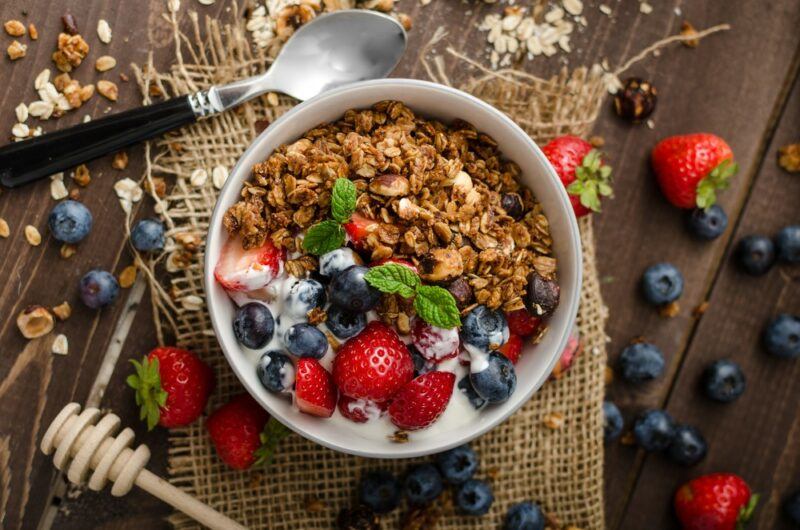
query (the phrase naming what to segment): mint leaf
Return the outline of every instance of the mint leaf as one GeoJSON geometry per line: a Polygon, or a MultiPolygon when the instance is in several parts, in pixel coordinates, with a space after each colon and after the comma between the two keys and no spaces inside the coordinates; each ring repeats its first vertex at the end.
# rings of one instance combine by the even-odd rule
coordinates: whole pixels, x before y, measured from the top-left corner
{"type": "Polygon", "coordinates": [[[357,195],[357,191],[353,182],[346,178],[338,178],[335,182],[332,190],[331,207],[332,218],[340,223],[346,223],[350,218],[356,207],[357,195]]]}
{"type": "Polygon", "coordinates": [[[329,220],[325,220],[309,228],[306,233],[303,242],[303,249],[306,251],[316,255],[321,255],[339,248],[344,245],[345,239],[345,233],[343,228],[337,221],[329,220]]]}
{"type": "Polygon", "coordinates": [[[372,267],[365,275],[365,280],[371,285],[383,293],[396,293],[405,298],[409,298],[413,296],[416,290],[420,285],[420,280],[416,273],[408,267],[400,264],[387,263],[383,265],[372,267]]]}
{"type": "Polygon", "coordinates": [[[427,322],[435,326],[442,328],[453,328],[460,325],[460,314],[456,305],[456,302],[451,293],[445,289],[437,286],[430,286],[420,285],[417,289],[413,305],[418,316],[427,322]]]}

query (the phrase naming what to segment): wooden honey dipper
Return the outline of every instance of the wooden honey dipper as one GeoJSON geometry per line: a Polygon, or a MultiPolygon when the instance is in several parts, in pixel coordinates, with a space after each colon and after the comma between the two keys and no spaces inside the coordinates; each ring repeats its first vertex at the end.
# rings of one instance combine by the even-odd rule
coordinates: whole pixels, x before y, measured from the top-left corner
{"type": "Polygon", "coordinates": [[[133,450],[129,446],[134,438],[134,431],[127,427],[115,435],[121,424],[120,418],[112,413],[103,415],[97,408],[90,407],[81,412],[81,406],[76,403],[68,403],[55,418],[43,436],[40,447],[45,454],[55,453],[53,459],[55,467],[65,472],[70,482],[80,485],[85,483],[88,476],[88,488],[99,492],[108,482],[112,481],[111,495],[123,496],[131,490],[134,484],[189,516],[209,528],[242,530],[246,528],[144,468],[150,459],[150,451],[146,445],[140,445],[133,450]]]}

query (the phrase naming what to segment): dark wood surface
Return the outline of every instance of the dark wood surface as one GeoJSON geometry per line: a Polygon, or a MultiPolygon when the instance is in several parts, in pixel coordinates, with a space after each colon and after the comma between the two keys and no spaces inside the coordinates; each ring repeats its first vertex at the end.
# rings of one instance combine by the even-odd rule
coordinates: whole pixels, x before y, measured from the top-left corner
{"type": "MultiPolygon", "coordinates": [[[[800,31],[800,2],[792,0],[769,2],[655,2],[652,15],[641,14],[637,0],[606,1],[614,10],[609,18],[587,1],[588,27],[574,33],[568,66],[588,65],[606,58],[616,65],[653,41],[676,32],[684,18],[701,28],[727,21],[733,30],[707,39],[696,50],[675,46],[633,67],[630,73],[650,79],[660,89],[653,129],[621,123],[605,105],[595,131],[604,137],[617,174],[616,196],[596,218],[599,262],[605,300],[610,309],[611,360],[631,338],[643,336],[659,345],[668,358],[667,375],[651,384],[635,387],[616,381],[609,388],[609,397],[621,405],[628,424],[640,409],[665,406],[679,421],[697,425],[711,446],[707,460],[691,469],[675,467],[662,457],[614,443],[607,448],[606,501],[609,528],[677,528],[670,509],[671,494],[680,482],[704,471],[736,471],[764,496],[754,526],[761,529],[790,528],[779,516],[779,500],[788,490],[800,488],[800,363],[768,358],[759,345],[759,333],[766,320],[778,312],[800,313],[800,270],[781,266],[760,280],[743,276],[731,265],[731,247],[742,235],[754,232],[772,234],[783,225],[799,222],[800,178],[781,171],[775,163],[777,147],[800,140],[800,31]],[[728,232],[714,243],[698,243],[687,234],[682,214],[662,200],[647,166],[649,149],[663,136],[696,131],[715,132],[730,141],[742,170],[721,201],[731,218],[728,232]],[[644,267],[658,261],[671,261],[682,269],[687,281],[679,315],[666,320],[641,301],[636,284],[644,267]],[[706,363],[724,356],[739,361],[748,375],[748,391],[735,405],[713,405],[698,392],[698,378],[706,363]],[[708,299],[709,309],[700,320],[691,316],[692,308],[708,299]]],[[[121,175],[106,158],[90,164],[93,182],[79,192],[95,216],[95,228],[74,257],[64,261],[44,225],[53,203],[46,182],[0,194],[0,215],[11,224],[11,237],[0,241],[0,502],[0,528],[167,528],[168,507],[139,492],[118,500],[107,493],[67,492],[49,460],[37,452],[44,426],[68,400],[85,402],[92,390],[129,425],[136,425],[134,403],[124,384],[129,358],[140,357],[154,342],[147,297],[136,308],[130,333],[115,336],[118,321],[126,313],[127,290],[115,305],[98,313],[86,310],[77,300],[77,279],[88,269],[100,266],[117,272],[130,263],[122,228],[123,216],[111,187],[121,175]],[[66,299],[74,306],[73,316],[55,329],[70,338],[69,356],[54,356],[48,351],[52,336],[29,342],[21,337],[14,322],[17,312],[31,304],[56,305],[66,299]],[[103,360],[118,337],[125,342],[107,385],[95,386],[103,360]],[[22,230],[27,223],[38,227],[45,238],[39,248],[27,245],[22,230]]],[[[0,19],[18,18],[38,25],[40,37],[22,61],[0,60],[3,84],[0,88],[0,131],[10,131],[16,104],[36,100],[33,79],[50,61],[62,14],[70,10],[91,47],[87,62],[75,75],[86,84],[100,77],[90,68],[96,58],[107,53],[117,58],[117,68],[101,77],[118,81],[121,101],[111,104],[97,96],[81,109],[42,125],[46,131],[79,122],[85,114],[101,116],[110,106],[115,112],[136,105],[140,98],[133,82],[120,82],[118,72],[130,73],[130,62],[143,63],[152,48],[157,65],[167,65],[172,48],[161,16],[165,2],[113,2],[97,0],[18,0],[0,3],[0,19]],[[115,34],[110,46],[99,43],[94,29],[99,18],[107,18],[115,34]]],[[[440,25],[450,30],[446,43],[476,59],[486,61],[485,35],[474,28],[484,15],[500,8],[474,1],[436,0],[423,8],[415,0],[401,0],[400,7],[414,18],[410,48],[396,75],[425,77],[417,61],[419,49],[440,25]]],[[[137,438],[153,449],[152,469],[166,472],[166,435],[137,428],[137,438]]],[[[519,66],[540,76],[553,73],[564,64],[559,57],[525,62],[519,66]]],[[[182,17],[189,8],[224,19],[231,16],[222,0],[207,8],[192,0],[183,0],[182,17]]],[[[131,164],[123,173],[136,179],[142,172],[141,150],[130,150],[131,164]]],[[[471,73],[458,65],[447,72],[457,82],[471,73]]],[[[3,49],[12,39],[2,34],[3,49]]]]}

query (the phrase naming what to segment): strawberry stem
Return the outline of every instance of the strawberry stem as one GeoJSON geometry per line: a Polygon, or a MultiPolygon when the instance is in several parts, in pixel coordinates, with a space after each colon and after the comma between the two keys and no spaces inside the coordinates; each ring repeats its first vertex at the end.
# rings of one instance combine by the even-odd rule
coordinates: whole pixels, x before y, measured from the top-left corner
{"type": "Polygon", "coordinates": [[[742,507],[737,518],[737,523],[736,530],[743,530],[752,517],[757,505],[760,498],[760,494],[753,494],[746,505],[742,507]]]}
{"type": "Polygon", "coordinates": [[[725,190],[730,184],[730,180],[738,171],[738,164],[731,159],[724,159],[717,166],[713,168],[709,174],[698,183],[696,191],[696,203],[698,208],[705,209],[716,203],[716,190],[725,190]]]}
{"type": "Polygon", "coordinates": [[[134,360],[129,361],[134,365],[135,373],[130,375],[126,379],[126,383],[136,391],[135,396],[136,403],[140,408],[140,420],[146,420],[148,430],[152,430],[160,419],[160,408],[166,404],[168,393],[162,388],[159,367],[159,359],[154,357],[151,361],[146,355],[141,362],[134,360]]]}
{"type": "Polygon", "coordinates": [[[272,416],[268,421],[260,435],[261,446],[255,452],[256,459],[254,465],[268,465],[272,460],[279,444],[282,439],[293,432],[286,427],[272,416]]]}
{"type": "Polygon", "coordinates": [[[566,188],[569,194],[580,198],[581,205],[595,212],[600,212],[600,198],[614,195],[611,185],[612,168],[604,164],[599,150],[593,148],[583,159],[580,166],[575,168],[576,179],[566,188]]]}

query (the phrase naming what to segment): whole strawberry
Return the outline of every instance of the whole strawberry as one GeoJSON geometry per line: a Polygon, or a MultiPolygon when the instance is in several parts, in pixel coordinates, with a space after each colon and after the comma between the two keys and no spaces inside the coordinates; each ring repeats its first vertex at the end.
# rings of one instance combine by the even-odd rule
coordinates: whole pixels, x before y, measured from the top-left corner
{"type": "Polygon", "coordinates": [[[611,167],[605,164],[600,152],[592,147],[590,143],[576,136],[566,135],[553,139],[541,149],[550,162],[568,192],[575,215],[579,218],[593,211],[599,213],[601,198],[613,195],[611,184],[611,167]]]}
{"type": "Polygon", "coordinates": [[[758,501],[758,495],[752,495],[749,487],[742,478],[730,473],[718,473],[698,477],[681,486],[676,492],[674,499],[675,512],[684,530],[738,530],[744,527],[752,515],[758,501]]]}
{"type": "Polygon", "coordinates": [[[131,359],[136,371],[126,379],[127,384],[136,390],[136,402],[140,407],[140,418],[146,420],[148,429],[153,429],[156,424],[169,428],[187,425],[193,422],[202,414],[215,382],[212,369],[192,352],[174,347],[156,347],[140,362],[131,359]]]}
{"type": "Polygon", "coordinates": [[[651,163],[661,189],[668,201],[677,207],[685,209],[700,208],[708,208],[716,202],[716,191],[727,188],[731,178],[738,170],[738,166],[733,160],[732,150],[724,140],[707,132],[669,137],[658,143],[651,152],[651,163]]]}

